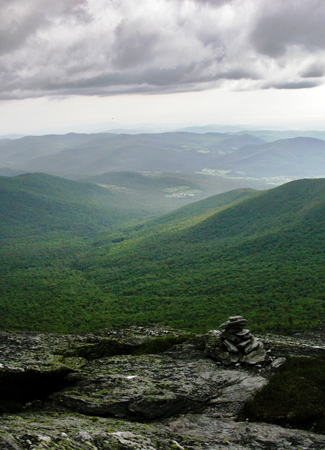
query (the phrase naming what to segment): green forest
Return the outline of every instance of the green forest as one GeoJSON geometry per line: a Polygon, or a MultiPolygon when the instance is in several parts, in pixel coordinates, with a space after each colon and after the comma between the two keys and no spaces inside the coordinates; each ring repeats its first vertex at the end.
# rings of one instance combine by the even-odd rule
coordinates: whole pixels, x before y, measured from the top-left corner
{"type": "Polygon", "coordinates": [[[218,327],[229,315],[244,314],[252,330],[280,333],[292,333],[316,326],[324,319],[325,253],[325,179],[309,179],[299,180],[265,191],[238,189],[189,204],[163,215],[147,203],[141,207],[134,197],[92,184],[81,183],[41,174],[10,178],[0,177],[1,236],[0,247],[0,329],[48,332],[78,332],[138,322],[159,323],[190,331],[201,332],[218,327]]]}

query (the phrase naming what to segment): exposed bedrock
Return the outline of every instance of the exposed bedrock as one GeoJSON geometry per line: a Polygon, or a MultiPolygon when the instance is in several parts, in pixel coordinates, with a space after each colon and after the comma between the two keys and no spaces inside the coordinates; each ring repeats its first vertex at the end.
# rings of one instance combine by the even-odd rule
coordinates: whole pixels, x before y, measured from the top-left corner
{"type": "Polygon", "coordinates": [[[124,421],[113,418],[88,417],[77,414],[45,412],[41,413],[25,412],[18,416],[8,415],[2,416],[0,424],[0,450],[105,450],[239,450],[323,450],[325,446],[325,436],[299,430],[286,429],[275,425],[241,422],[220,419],[203,414],[191,414],[183,415],[160,422],[148,423],[140,423],[124,421]]]}
{"type": "Polygon", "coordinates": [[[76,378],[76,383],[72,387],[68,387],[52,395],[53,402],[74,411],[90,415],[113,416],[138,420],[149,420],[173,415],[177,413],[192,411],[210,404],[225,403],[235,403],[237,407],[248,398],[254,392],[265,384],[266,380],[260,376],[255,376],[244,371],[229,370],[218,367],[215,362],[205,359],[199,359],[194,361],[190,359],[176,359],[168,355],[119,356],[101,359],[88,364],[76,374],[71,374],[67,378],[72,381],[76,378]]]}
{"type": "Polygon", "coordinates": [[[68,336],[18,333],[0,333],[0,412],[6,410],[6,401],[30,402],[17,414],[1,413],[0,428],[0,450],[42,450],[46,449],[71,450],[90,449],[131,450],[169,450],[173,449],[200,450],[249,450],[284,449],[325,450],[325,436],[309,432],[260,423],[235,422],[244,403],[259,389],[266,384],[270,374],[278,369],[289,354],[324,354],[324,339],[313,335],[285,337],[267,335],[263,337],[264,347],[260,345],[261,339],[254,338],[246,327],[245,319],[236,316],[229,319],[230,326],[225,326],[222,331],[212,331],[202,336],[186,336],[183,332],[157,327],[136,326],[81,335],[68,336]],[[259,349],[266,351],[266,357],[262,362],[248,363],[242,359],[259,349]],[[235,346],[237,351],[227,348],[225,340],[235,346]],[[232,357],[234,365],[227,366],[232,357]]]}

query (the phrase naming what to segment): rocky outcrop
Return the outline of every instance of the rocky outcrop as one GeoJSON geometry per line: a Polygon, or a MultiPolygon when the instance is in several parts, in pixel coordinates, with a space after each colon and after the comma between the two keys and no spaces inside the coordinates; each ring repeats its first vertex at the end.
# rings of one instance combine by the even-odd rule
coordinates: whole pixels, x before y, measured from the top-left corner
{"type": "Polygon", "coordinates": [[[53,402],[71,410],[90,415],[107,416],[113,416],[141,421],[150,420],[190,411],[220,402],[235,403],[237,407],[266,382],[265,378],[250,374],[244,371],[226,370],[216,366],[215,362],[202,358],[195,361],[188,359],[176,359],[168,355],[120,356],[102,359],[90,363],[77,373],[69,375],[70,382],[75,378],[76,382],[72,387],[68,387],[51,396],[53,402]],[[236,390],[241,391],[241,395],[235,394],[236,390]]]}
{"type": "Polygon", "coordinates": [[[320,352],[324,351],[324,342],[304,341],[304,346],[294,346],[294,339],[279,337],[265,336],[266,357],[261,363],[249,364],[238,361],[231,367],[224,366],[220,351],[229,355],[249,355],[256,350],[254,338],[246,331],[244,319],[236,317],[228,320],[222,331],[214,331],[202,336],[187,336],[180,332],[160,327],[136,326],[114,330],[103,330],[97,333],[65,336],[17,333],[0,333],[0,410],[12,401],[25,404],[20,413],[2,413],[0,424],[0,450],[64,449],[159,450],[184,449],[189,450],[246,449],[302,449],[319,450],[325,448],[325,436],[304,431],[287,429],[274,425],[250,423],[245,419],[241,423],[235,420],[244,402],[266,383],[270,374],[280,366],[288,351],[305,351],[308,347],[320,352]],[[240,349],[236,352],[225,347],[225,339],[240,349]],[[240,340],[231,341],[234,335],[240,340]]]}

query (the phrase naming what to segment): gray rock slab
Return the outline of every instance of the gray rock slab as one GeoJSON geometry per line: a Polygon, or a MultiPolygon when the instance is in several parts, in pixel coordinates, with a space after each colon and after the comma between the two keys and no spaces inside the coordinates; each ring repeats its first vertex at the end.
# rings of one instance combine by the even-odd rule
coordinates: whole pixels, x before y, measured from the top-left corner
{"type": "Polygon", "coordinates": [[[325,440],[325,436],[294,429],[285,429],[279,426],[274,425],[220,420],[204,415],[189,414],[175,419],[169,419],[169,426],[172,431],[179,434],[183,439],[185,443],[189,437],[199,443],[198,447],[193,447],[197,449],[219,450],[223,449],[240,450],[250,450],[254,449],[261,450],[282,450],[286,449],[295,450],[324,450],[325,440]],[[203,439],[205,443],[204,448],[202,444],[203,439]]]}
{"type": "Polygon", "coordinates": [[[237,345],[238,347],[242,349],[247,346],[251,343],[252,339],[248,339],[244,341],[242,341],[238,344],[237,345]]]}
{"type": "Polygon", "coordinates": [[[214,362],[207,359],[196,360],[178,360],[166,355],[160,355],[124,356],[101,359],[90,363],[81,369],[78,374],[70,376],[72,382],[76,376],[76,384],[52,395],[51,399],[57,404],[74,411],[88,415],[111,416],[144,420],[170,416],[177,413],[195,410],[208,403],[212,398],[223,395],[224,388],[240,383],[242,380],[253,376],[243,371],[239,371],[223,369],[214,362]]]}
{"type": "Polygon", "coordinates": [[[259,376],[251,376],[246,378],[245,378],[238,383],[232,385],[225,388],[220,396],[212,400],[211,403],[215,404],[228,403],[242,403],[248,400],[255,392],[263,387],[267,382],[266,378],[259,376]]]}
{"type": "Polygon", "coordinates": [[[67,369],[75,370],[91,360],[106,356],[110,356],[118,354],[127,354],[140,347],[149,340],[169,336],[179,336],[184,332],[156,326],[149,327],[131,326],[127,328],[115,329],[104,329],[94,333],[62,335],[54,334],[0,332],[0,373],[16,372],[33,371],[43,373],[67,369]]]}
{"type": "Polygon", "coordinates": [[[220,329],[235,330],[240,331],[244,326],[248,324],[248,321],[245,319],[239,319],[232,321],[228,320],[228,321],[224,323],[219,326],[220,329]]]}

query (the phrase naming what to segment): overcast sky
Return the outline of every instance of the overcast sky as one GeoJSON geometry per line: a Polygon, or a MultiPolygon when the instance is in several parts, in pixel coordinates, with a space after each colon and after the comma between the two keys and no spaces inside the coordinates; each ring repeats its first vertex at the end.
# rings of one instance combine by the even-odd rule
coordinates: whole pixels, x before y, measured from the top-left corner
{"type": "Polygon", "coordinates": [[[220,124],[325,129],[325,25],[325,0],[0,0],[0,134],[105,130],[123,123],[128,126],[147,123],[167,125],[220,124]]]}

